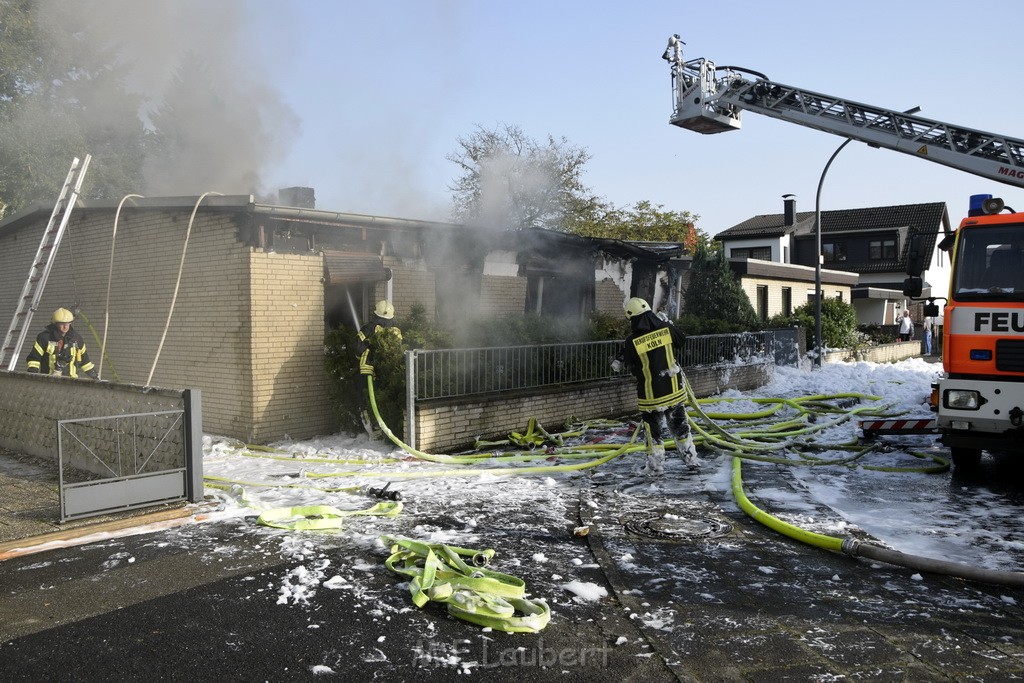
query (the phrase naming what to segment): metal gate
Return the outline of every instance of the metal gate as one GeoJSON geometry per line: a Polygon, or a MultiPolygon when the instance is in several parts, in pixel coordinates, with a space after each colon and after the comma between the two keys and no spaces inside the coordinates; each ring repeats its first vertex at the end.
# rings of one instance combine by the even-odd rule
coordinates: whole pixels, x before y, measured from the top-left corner
{"type": "Polygon", "coordinates": [[[57,421],[61,521],[184,500],[197,501],[202,495],[201,430],[197,409],[182,409],[65,420],[57,421]]]}

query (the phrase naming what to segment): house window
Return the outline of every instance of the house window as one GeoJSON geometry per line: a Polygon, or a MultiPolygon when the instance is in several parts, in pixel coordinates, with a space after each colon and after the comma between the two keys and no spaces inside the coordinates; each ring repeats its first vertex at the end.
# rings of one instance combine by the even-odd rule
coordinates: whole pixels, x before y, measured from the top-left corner
{"type": "Polygon", "coordinates": [[[881,240],[872,240],[869,244],[869,260],[891,260],[896,258],[896,239],[883,239],[881,240]]]}
{"type": "Polygon", "coordinates": [[[762,247],[736,248],[730,249],[730,258],[743,258],[771,261],[771,247],[767,246],[762,247]]]}
{"type": "Polygon", "coordinates": [[[792,313],[792,287],[782,287],[782,314],[789,317],[792,313]]]}
{"type": "Polygon", "coordinates": [[[765,285],[757,285],[756,289],[757,307],[757,314],[761,321],[766,321],[768,318],[768,287],[765,285]]]}
{"type": "Polygon", "coordinates": [[[843,299],[843,295],[842,291],[837,291],[835,297],[837,300],[842,301],[843,299]]]}
{"type": "Polygon", "coordinates": [[[822,247],[822,253],[824,262],[828,263],[835,262],[843,262],[847,261],[847,247],[846,242],[840,241],[823,242],[822,247]]]}

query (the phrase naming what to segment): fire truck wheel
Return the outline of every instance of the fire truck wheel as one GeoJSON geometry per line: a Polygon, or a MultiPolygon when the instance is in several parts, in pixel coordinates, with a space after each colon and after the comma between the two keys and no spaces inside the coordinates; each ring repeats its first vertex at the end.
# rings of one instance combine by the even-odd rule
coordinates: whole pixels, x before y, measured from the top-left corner
{"type": "Polygon", "coordinates": [[[962,447],[951,447],[951,454],[953,463],[956,468],[969,469],[975,468],[979,465],[981,457],[981,449],[977,449],[962,447]]]}

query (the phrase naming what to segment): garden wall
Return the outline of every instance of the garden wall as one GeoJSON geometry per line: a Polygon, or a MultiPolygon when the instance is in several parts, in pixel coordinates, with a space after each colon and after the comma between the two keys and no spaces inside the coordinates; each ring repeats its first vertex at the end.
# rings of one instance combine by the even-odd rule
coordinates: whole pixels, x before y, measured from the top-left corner
{"type": "MultiPolygon", "coordinates": [[[[562,387],[476,396],[464,400],[450,399],[419,402],[416,407],[415,435],[409,442],[421,451],[441,453],[470,448],[476,439],[504,439],[513,431],[524,431],[531,416],[550,432],[561,432],[567,420],[579,420],[620,417],[637,413],[635,382],[631,377],[562,387]]],[[[727,389],[752,390],[765,384],[772,378],[774,367],[772,363],[750,365],[687,369],[686,374],[697,397],[711,396],[727,389]]]]}

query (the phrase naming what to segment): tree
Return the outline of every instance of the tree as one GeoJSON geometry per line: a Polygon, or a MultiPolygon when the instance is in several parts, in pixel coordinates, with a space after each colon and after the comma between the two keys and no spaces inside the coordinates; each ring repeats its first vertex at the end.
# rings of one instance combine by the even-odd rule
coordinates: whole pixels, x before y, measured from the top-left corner
{"type": "Polygon", "coordinates": [[[716,320],[723,321],[736,328],[746,330],[757,329],[759,325],[757,317],[749,300],[738,279],[731,269],[722,250],[712,250],[705,244],[698,244],[691,267],[689,285],[685,294],[685,313],[704,321],[716,320]]]}
{"type": "Polygon", "coordinates": [[[666,211],[662,205],[655,205],[643,199],[628,209],[617,208],[610,204],[598,203],[592,211],[575,214],[569,218],[566,231],[585,236],[638,241],[683,243],[691,254],[695,253],[699,243],[709,244],[710,238],[695,226],[695,222],[700,217],[687,211],[666,211]]]}
{"type": "Polygon", "coordinates": [[[545,143],[530,139],[519,126],[504,124],[492,131],[480,127],[471,135],[457,139],[459,149],[445,157],[460,167],[461,175],[449,188],[453,194],[452,218],[456,221],[508,229],[542,228],[564,230],[569,218],[596,202],[582,182],[583,166],[591,157],[585,149],[573,146],[564,137],[557,139],[549,135],[545,143]]]}
{"type": "MultiPolygon", "coordinates": [[[[36,202],[53,203],[73,157],[90,153],[95,157],[85,181],[83,196],[95,198],[119,197],[131,190],[140,172],[147,137],[138,113],[142,104],[141,96],[131,94],[123,84],[127,66],[119,63],[115,48],[94,38],[87,23],[76,26],[76,30],[58,40],[57,31],[41,14],[43,5],[32,0],[0,0],[0,160],[0,209],[9,212],[25,208],[36,202]]],[[[60,15],[60,7],[48,9],[60,15]]]]}

